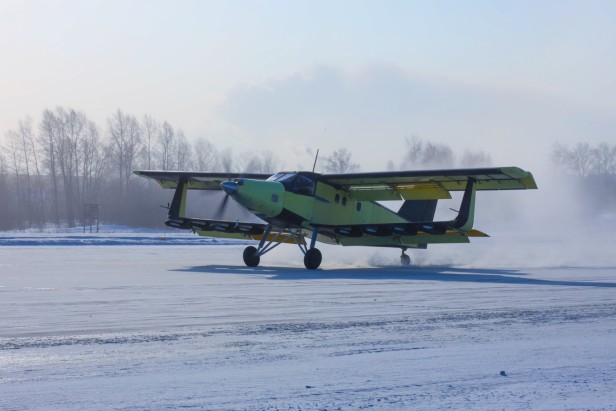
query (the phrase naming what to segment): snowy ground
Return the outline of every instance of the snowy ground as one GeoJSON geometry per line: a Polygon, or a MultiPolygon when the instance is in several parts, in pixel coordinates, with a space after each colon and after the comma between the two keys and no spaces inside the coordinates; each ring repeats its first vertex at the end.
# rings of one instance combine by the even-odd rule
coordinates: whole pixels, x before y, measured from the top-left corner
{"type": "Polygon", "coordinates": [[[480,265],[427,265],[407,269],[393,265],[396,254],[366,260],[383,262],[377,268],[361,261],[352,266],[333,257],[334,247],[325,251],[323,269],[309,272],[302,267],[298,249],[292,247],[262,258],[263,267],[248,270],[241,262],[242,245],[174,234],[162,241],[159,233],[111,233],[100,235],[0,234],[0,409],[290,409],[616,409],[616,264],[569,267],[536,266],[523,268],[484,262],[480,265]]]}

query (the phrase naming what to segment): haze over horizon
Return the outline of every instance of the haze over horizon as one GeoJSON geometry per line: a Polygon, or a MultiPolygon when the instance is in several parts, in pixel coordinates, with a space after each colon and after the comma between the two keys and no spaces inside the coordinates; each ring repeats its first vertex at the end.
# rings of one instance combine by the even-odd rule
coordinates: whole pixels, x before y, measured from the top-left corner
{"type": "Polygon", "coordinates": [[[616,43],[616,3],[607,1],[437,2],[294,2],[272,1],[241,2],[93,1],[5,1],[0,4],[0,45],[3,63],[0,67],[0,140],[27,115],[38,121],[44,109],[65,106],[85,112],[105,133],[106,119],[118,108],[139,118],[147,114],[184,130],[189,139],[204,137],[220,148],[231,147],[236,154],[257,150],[270,150],[284,160],[286,168],[310,167],[316,147],[325,153],[347,146],[364,171],[384,169],[389,159],[398,163],[405,138],[413,135],[447,145],[460,152],[466,148],[489,152],[495,165],[515,165],[532,169],[544,162],[553,143],[616,141],[616,43]]]}

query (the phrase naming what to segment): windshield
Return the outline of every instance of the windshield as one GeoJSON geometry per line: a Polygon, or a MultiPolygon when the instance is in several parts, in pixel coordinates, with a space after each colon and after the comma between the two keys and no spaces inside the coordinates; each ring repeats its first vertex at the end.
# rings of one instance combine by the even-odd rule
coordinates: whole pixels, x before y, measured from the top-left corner
{"type": "Polygon", "coordinates": [[[279,181],[282,179],[288,178],[290,176],[294,176],[297,174],[295,173],[278,173],[268,178],[267,181],[279,181]]]}
{"type": "Polygon", "coordinates": [[[286,191],[301,195],[314,196],[316,185],[315,180],[305,175],[297,173],[278,173],[268,179],[270,181],[277,181],[283,184],[286,191]]]}

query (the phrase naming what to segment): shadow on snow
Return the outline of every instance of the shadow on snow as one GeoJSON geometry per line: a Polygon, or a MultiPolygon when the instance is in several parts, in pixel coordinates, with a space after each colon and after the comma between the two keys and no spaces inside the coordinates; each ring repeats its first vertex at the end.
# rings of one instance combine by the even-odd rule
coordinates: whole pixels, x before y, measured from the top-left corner
{"type": "Polygon", "coordinates": [[[575,281],[559,280],[548,280],[528,278],[528,274],[516,269],[494,269],[460,268],[445,266],[404,267],[392,266],[365,268],[353,268],[308,270],[302,267],[278,267],[274,266],[250,267],[227,265],[205,265],[178,269],[173,271],[267,276],[269,280],[323,280],[342,279],[365,280],[398,280],[485,283],[504,284],[591,287],[616,287],[616,283],[606,282],[575,281]]]}

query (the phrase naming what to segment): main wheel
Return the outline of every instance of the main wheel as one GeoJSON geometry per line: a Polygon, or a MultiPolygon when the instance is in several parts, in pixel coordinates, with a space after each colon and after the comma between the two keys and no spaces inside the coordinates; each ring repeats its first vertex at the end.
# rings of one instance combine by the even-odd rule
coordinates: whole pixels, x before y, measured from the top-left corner
{"type": "Polygon", "coordinates": [[[243,253],[243,259],[247,267],[255,267],[259,265],[260,261],[260,257],[257,253],[257,249],[253,246],[250,246],[246,247],[243,253]]]}
{"type": "Polygon", "coordinates": [[[322,259],[322,255],[320,251],[318,249],[314,248],[307,250],[307,251],[304,257],[304,263],[306,268],[309,269],[314,269],[318,268],[321,263],[322,259]]]}
{"type": "Polygon", "coordinates": [[[404,266],[409,266],[411,262],[410,257],[406,254],[402,254],[400,258],[401,260],[401,265],[404,266]]]}

